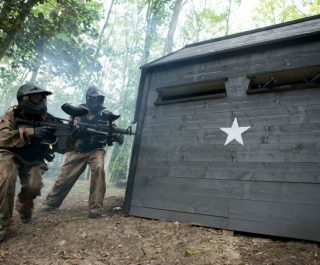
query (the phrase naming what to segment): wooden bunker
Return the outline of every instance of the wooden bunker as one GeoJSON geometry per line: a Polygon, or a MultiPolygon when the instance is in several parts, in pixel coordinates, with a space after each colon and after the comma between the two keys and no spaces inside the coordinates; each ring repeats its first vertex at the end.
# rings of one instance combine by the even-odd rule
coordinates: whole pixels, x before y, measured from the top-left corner
{"type": "Polygon", "coordinates": [[[137,124],[124,206],[125,214],[134,216],[173,221],[178,221],[222,229],[316,241],[320,241],[320,15],[193,44],[143,66],[138,95],[135,117],[137,124]],[[225,145],[228,135],[220,128],[230,128],[236,117],[240,127],[251,127],[241,134],[243,145],[235,139],[225,145]]]}

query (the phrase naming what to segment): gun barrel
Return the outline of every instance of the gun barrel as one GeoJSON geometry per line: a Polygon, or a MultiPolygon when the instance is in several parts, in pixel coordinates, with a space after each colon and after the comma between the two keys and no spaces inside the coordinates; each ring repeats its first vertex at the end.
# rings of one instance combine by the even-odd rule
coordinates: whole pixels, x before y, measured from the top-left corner
{"type": "Polygon", "coordinates": [[[126,129],[125,129],[117,127],[108,127],[102,128],[96,129],[98,128],[93,128],[87,127],[86,130],[90,132],[96,133],[97,134],[106,135],[106,136],[113,133],[117,133],[129,135],[134,135],[134,133],[131,128],[130,126],[126,129]]]}
{"type": "Polygon", "coordinates": [[[15,121],[17,125],[28,125],[34,127],[51,126],[57,128],[65,128],[70,127],[70,125],[63,122],[63,121],[67,121],[66,120],[58,118],[59,122],[57,122],[51,121],[53,122],[48,121],[42,122],[44,121],[34,121],[26,120],[18,118],[17,117],[15,121]]]}
{"type": "Polygon", "coordinates": [[[82,122],[78,124],[79,127],[83,126],[89,131],[94,132],[98,134],[102,134],[107,135],[110,133],[117,133],[129,135],[133,135],[136,134],[132,131],[132,127],[130,125],[129,127],[125,129],[118,127],[117,127],[110,125],[105,124],[101,124],[95,125],[97,124],[84,123],[82,122]]]}
{"type": "Polygon", "coordinates": [[[114,132],[122,134],[130,135],[134,135],[134,131],[133,133],[132,129],[130,125],[127,129],[123,129],[123,128],[116,127],[112,130],[114,130],[114,132]]]}

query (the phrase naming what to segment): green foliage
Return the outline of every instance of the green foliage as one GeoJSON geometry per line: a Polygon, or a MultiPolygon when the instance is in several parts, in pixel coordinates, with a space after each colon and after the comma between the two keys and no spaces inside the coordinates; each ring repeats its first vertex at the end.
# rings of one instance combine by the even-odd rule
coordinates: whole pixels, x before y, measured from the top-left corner
{"type": "Polygon", "coordinates": [[[302,5],[298,5],[299,2],[287,0],[279,0],[275,1],[269,0],[260,0],[259,6],[255,9],[252,20],[255,22],[255,27],[260,27],[284,22],[301,18],[307,16],[318,14],[320,10],[320,0],[303,0],[302,5]]]}
{"type": "Polygon", "coordinates": [[[4,112],[11,106],[16,104],[16,90],[13,84],[17,77],[17,75],[9,68],[4,65],[0,65],[0,77],[1,75],[0,82],[0,89],[1,87],[0,94],[0,103],[1,101],[0,108],[0,116],[4,112]]]}
{"type": "Polygon", "coordinates": [[[25,23],[23,30],[16,37],[14,43],[7,52],[7,56],[11,62],[11,67],[15,68],[22,67],[32,71],[36,70],[41,67],[55,75],[62,76],[69,84],[84,85],[84,82],[82,74],[92,68],[96,71],[100,70],[102,65],[97,61],[93,61],[93,56],[95,47],[92,41],[99,35],[95,24],[99,18],[99,10],[101,5],[93,1],[77,1],[73,0],[67,1],[58,1],[50,0],[43,4],[39,4],[35,6],[25,23]]]}
{"type": "Polygon", "coordinates": [[[303,13],[304,16],[309,16],[313,15],[320,14],[320,0],[302,0],[302,6],[307,10],[305,11],[304,11],[298,10],[303,13]]]}
{"type": "Polygon", "coordinates": [[[110,180],[115,186],[123,188],[125,185],[127,180],[128,168],[128,161],[130,158],[129,156],[130,152],[131,144],[130,144],[126,142],[121,146],[117,145],[115,146],[113,155],[111,161],[110,180]]]}
{"type": "MultiPolygon", "coordinates": [[[[19,15],[25,11],[24,9],[25,1],[21,0],[17,0],[13,1],[9,0],[5,0],[1,3],[1,12],[0,29],[2,33],[1,37],[3,37],[12,30],[18,30],[18,27],[20,27],[20,21],[18,21],[18,19],[19,15]]],[[[1,43],[3,40],[3,38],[1,38],[0,41],[1,43]]],[[[35,3],[37,2],[36,0],[35,3]]]]}
{"type": "Polygon", "coordinates": [[[183,39],[183,43],[192,43],[225,35],[229,34],[231,27],[230,23],[230,19],[235,11],[236,12],[237,7],[241,4],[241,0],[215,1],[211,1],[211,5],[206,3],[208,2],[200,0],[197,5],[193,1],[190,7],[193,11],[188,13],[184,22],[180,29],[181,38],[183,39]]]}

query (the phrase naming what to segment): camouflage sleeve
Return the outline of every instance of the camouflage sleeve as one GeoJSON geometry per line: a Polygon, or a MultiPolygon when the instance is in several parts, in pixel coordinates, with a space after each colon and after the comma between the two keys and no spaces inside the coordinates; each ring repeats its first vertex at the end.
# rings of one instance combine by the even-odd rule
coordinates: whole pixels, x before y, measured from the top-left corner
{"type": "MultiPolygon", "coordinates": [[[[82,143],[83,139],[82,141],[83,134],[79,139],[79,135],[77,138],[77,136],[73,134],[68,137],[68,143],[69,151],[74,151],[78,145],[82,143]]],[[[82,120],[81,117],[75,117],[74,120],[74,125],[78,125],[81,121],[82,120]]]]}
{"type": "Polygon", "coordinates": [[[13,114],[9,112],[4,115],[0,120],[0,148],[6,148],[21,147],[29,143],[29,137],[34,134],[33,133],[33,128],[18,128],[15,126],[15,122],[13,114]]]}

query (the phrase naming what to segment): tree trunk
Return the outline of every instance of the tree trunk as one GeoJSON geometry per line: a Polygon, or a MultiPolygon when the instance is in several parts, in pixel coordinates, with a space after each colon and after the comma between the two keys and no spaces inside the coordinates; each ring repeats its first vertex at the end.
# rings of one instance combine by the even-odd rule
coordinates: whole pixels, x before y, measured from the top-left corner
{"type": "Polygon", "coordinates": [[[40,38],[37,43],[36,48],[37,55],[36,56],[35,63],[35,67],[33,70],[32,75],[30,79],[31,84],[32,83],[35,83],[37,77],[39,72],[39,70],[42,64],[43,56],[44,52],[44,48],[45,42],[43,34],[42,36],[41,34],[40,38]]]}
{"type": "Polygon", "coordinates": [[[23,84],[25,81],[29,72],[27,68],[26,67],[23,71],[23,72],[19,80],[18,84],[23,84]]]}
{"type": "Polygon", "coordinates": [[[39,65],[38,65],[34,68],[36,69],[33,69],[32,75],[29,81],[31,83],[35,83],[39,70],[39,65]]]}
{"type": "Polygon", "coordinates": [[[225,35],[229,35],[230,33],[231,26],[230,21],[230,19],[232,15],[233,9],[234,11],[236,7],[239,7],[242,1],[243,0],[228,0],[228,4],[226,10],[226,14],[225,18],[226,24],[225,35]]]}
{"type": "MultiPolygon", "coordinates": [[[[129,50],[131,45],[130,45],[128,37],[128,34],[126,34],[125,40],[126,46],[126,50],[124,63],[122,77],[121,88],[118,106],[119,112],[121,113],[124,111],[125,95],[126,90],[130,81],[130,71],[128,71],[129,63],[129,50]]],[[[129,32],[129,30],[127,26],[126,27],[127,32],[129,32]]]]}
{"type": "Polygon", "coordinates": [[[181,10],[182,4],[182,0],[176,0],[173,13],[171,19],[170,24],[169,22],[169,27],[166,40],[165,46],[163,54],[164,55],[171,53],[173,49],[173,40],[176,29],[178,23],[179,15],[181,10]]]}
{"type": "MultiPolygon", "coordinates": [[[[104,38],[104,33],[106,29],[109,24],[110,17],[111,13],[114,3],[115,0],[112,0],[109,8],[108,13],[103,26],[99,35],[97,46],[92,62],[92,66],[90,70],[88,82],[93,82],[95,78],[94,77],[94,70],[97,59],[99,57],[99,53],[101,49],[102,45],[102,42],[104,38]]],[[[105,43],[108,43],[108,37],[105,41],[105,43]]]]}
{"type": "Polygon", "coordinates": [[[101,48],[101,45],[104,34],[104,32],[107,27],[108,26],[110,17],[114,2],[114,0],[112,0],[110,6],[107,16],[101,31],[99,37],[97,48],[96,53],[95,51],[94,59],[97,59],[101,48]]]}
{"type": "Polygon", "coordinates": [[[229,0],[228,6],[226,12],[226,26],[225,35],[228,35],[230,30],[230,20],[232,5],[232,1],[234,0],[229,0]]]}
{"type": "MultiPolygon", "coordinates": [[[[192,12],[194,12],[199,18],[200,19],[196,18],[195,24],[196,30],[195,41],[193,42],[199,42],[200,40],[200,34],[203,29],[204,25],[204,19],[203,15],[200,16],[199,17],[199,13],[195,7],[194,5],[194,1],[191,1],[192,5],[192,12]]],[[[207,1],[205,0],[204,1],[202,11],[200,11],[202,14],[204,10],[205,10],[207,5],[207,1]]],[[[196,2],[197,4],[197,1],[196,2]]]]}
{"type": "Polygon", "coordinates": [[[147,26],[145,38],[144,49],[141,61],[141,65],[146,64],[148,61],[150,55],[150,51],[151,43],[154,33],[156,29],[156,24],[153,18],[154,1],[150,0],[148,1],[148,5],[146,17],[147,26]]]}
{"type": "MultiPolygon", "coordinates": [[[[36,4],[41,0],[29,0],[24,4],[23,4],[12,26],[6,32],[6,36],[2,42],[1,40],[0,47],[0,61],[2,60],[7,50],[10,46],[16,35],[19,32],[23,29],[23,23],[30,13],[34,5],[36,4]]],[[[3,13],[2,16],[4,15],[3,13]]]]}

